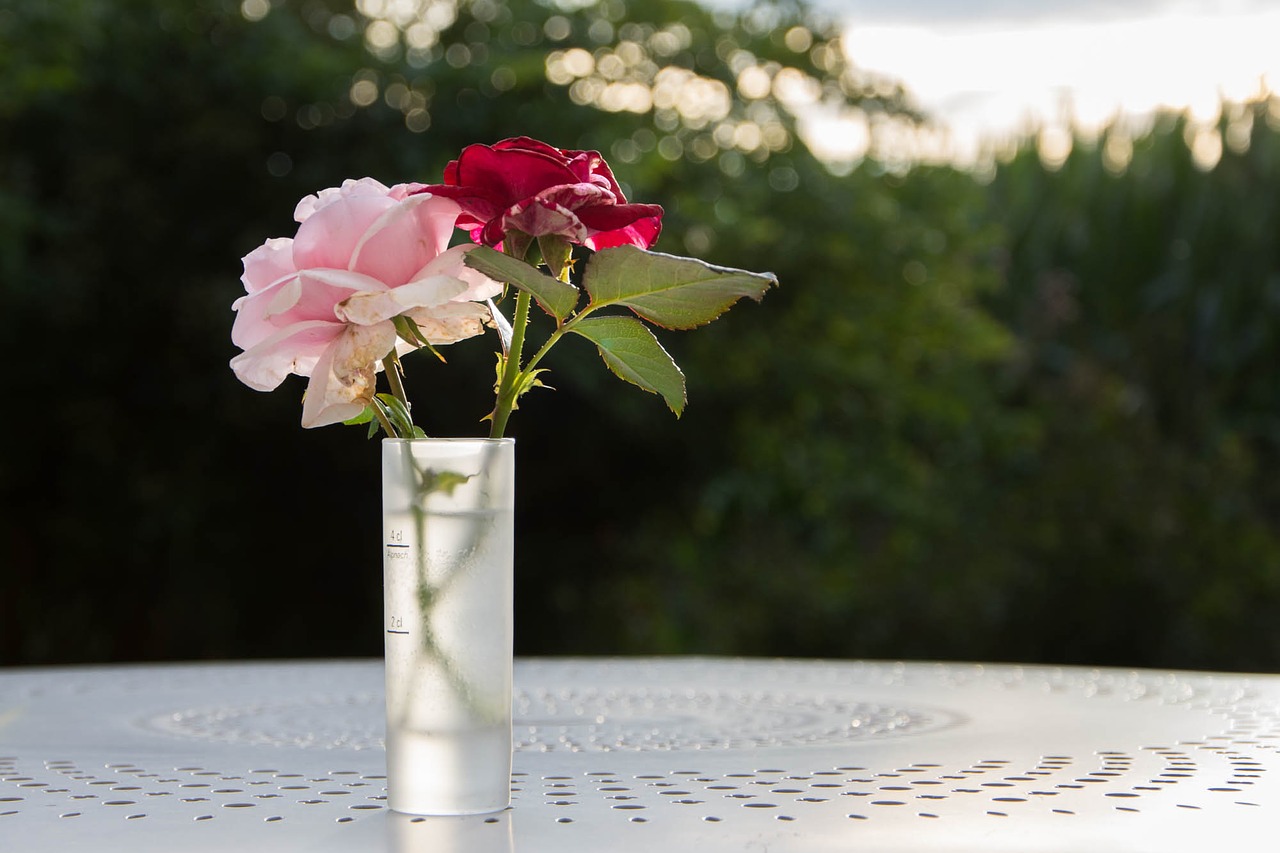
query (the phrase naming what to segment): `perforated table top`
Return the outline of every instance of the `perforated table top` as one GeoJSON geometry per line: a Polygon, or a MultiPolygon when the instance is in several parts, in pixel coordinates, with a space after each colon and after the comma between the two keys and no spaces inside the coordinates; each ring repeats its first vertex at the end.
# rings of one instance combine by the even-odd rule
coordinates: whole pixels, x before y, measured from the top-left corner
{"type": "Polygon", "coordinates": [[[385,808],[381,661],[62,668],[0,670],[0,851],[380,851],[400,853],[543,853],[547,851],[994,851],[1200,851],[1216,849],[1275,849],[1280,837],[1280,676],[952,664],[676,659],[518,660],[512,809],[497,815],[462,818],[409,818],[385,808]]]}

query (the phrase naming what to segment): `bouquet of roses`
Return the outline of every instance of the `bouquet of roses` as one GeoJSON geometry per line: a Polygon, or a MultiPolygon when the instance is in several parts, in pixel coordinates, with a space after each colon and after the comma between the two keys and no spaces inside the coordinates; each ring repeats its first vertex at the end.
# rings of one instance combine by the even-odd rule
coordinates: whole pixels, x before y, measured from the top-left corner
{"type": "Polygon", "coordinates": [[[416,349],[431,350],[493,329],[499,337],[495,406],[488,415],[491,437],[501,437],[521,395],[540,384],[542,358],[566,334],[589,339],[614,374],[661,397],[678,417],[686,402],[684,376],[644,321],[664,329],[690,329],[711,322],[744,295],[758,301],[777,281],[773,275],[712,266],[701,261],[648,251],[661,233],[661,206],[628,203],[607,164],[597,152],[562,150],[525,137],[471,146],[446,167],[441,184],[400,184],[389,188],[368,177],[303,198],[295,210],[296,237],[270,239],[243,258],[245,294],[234,303],[233,342],[244,351],[230,361],[237,376],[253,389],[273,390],[291,373],[308,378],[301,421],[304,427],[363,422],[393,438],[422,437],[404,390],[402,356],[416,349]],[[534,303],[555,325],[535,350],[526,338],[534,303]],[[469,232],[471,242],[450,246],[456,228],[469,232]],[[514,310],[509,321],[501,306],[514,294],[514,310]],[[378,373],[385,374],[388,391],[377,391],[378,373]],[[574,257],[575,246],[591,250],[588,258],[574,257]]]}

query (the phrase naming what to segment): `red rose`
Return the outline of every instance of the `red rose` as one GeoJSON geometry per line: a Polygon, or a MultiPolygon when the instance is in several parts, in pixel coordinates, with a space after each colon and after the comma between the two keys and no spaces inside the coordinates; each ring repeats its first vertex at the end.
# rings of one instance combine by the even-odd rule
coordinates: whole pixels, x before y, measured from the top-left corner
{"type": "Polygon", "coordinates": [[[502,242],[506,232],[514,229],[534,237],[555,234],[594,250],[628,244],[647,250],[656,240],[661,230],[662,206],[649,204],[629,204],[608,166],[598,152],[562,150],[526,137],[505,139],[491,146],[477,144],[466,147],[458,159],[450,162],[444,172],[444,184],[415,188],[415,192],[426,192],[456,200],[463,209],[456,226],[470,230],[473,241],[494,247],[502,242]]]}

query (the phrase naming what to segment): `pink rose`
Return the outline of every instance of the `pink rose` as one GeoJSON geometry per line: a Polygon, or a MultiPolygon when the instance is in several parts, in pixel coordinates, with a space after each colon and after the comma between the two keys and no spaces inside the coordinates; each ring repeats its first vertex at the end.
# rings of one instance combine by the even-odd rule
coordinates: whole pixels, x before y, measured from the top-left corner
{"type": "Polygon", "coordinates": [[[303,198],[294,214],[300,225],[295,238],[274,238],[245,256],[242,280],[247,292],[232,305],[236,313],[231,340],[244,351],[230,362],[240,381],[258,390],[274,390],[289,373],[309,377],[301,425],[312,427],[345,421],[363,412],[375,392],[375,375],[381,360],[397,347],[406,352],[411,346],[397,339],[392,317],[409,315],[432,344],[446,344],[479,334],[491,314],[484,301],[500,293],[503,286],[464,266],[463,259],[471,245],[446,248],[460,209],[455,201],[427,194],[409,194],[406,186],[387,187],[368,177],[303,198]]]}
{"type": "Polygon", "coordinates": [[[470,230],[473,241],[491,246],[501,243],[506,232],[515,229],[534,237],[554,234],[594,249],[630,244],[647,250],[660,235],[662,207],[650,204],[628,204],[608,165],[598,152],[562,150],[529,138],[521,137],[501,141],[492,146],[478,144],[465,147],[459,158],[446,166],[443,185],[415,186],[411,192],[426,192],[456,200],[463,210],[456,225],[470,230]]]}

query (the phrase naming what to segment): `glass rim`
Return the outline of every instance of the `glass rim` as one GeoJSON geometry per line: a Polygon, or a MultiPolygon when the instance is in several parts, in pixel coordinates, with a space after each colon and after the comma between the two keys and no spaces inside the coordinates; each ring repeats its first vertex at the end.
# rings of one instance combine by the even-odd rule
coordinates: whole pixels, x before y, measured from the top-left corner
{"type": "Polygon", "coordinates": [[[516,440],[513,436],[495,437],[431,437],[419,438],[383,437],[381,441],[384,445],[390,443],[401,443],[405,444],[420,443],[468,443],[491,444],[514,444],[516,440]]]}

